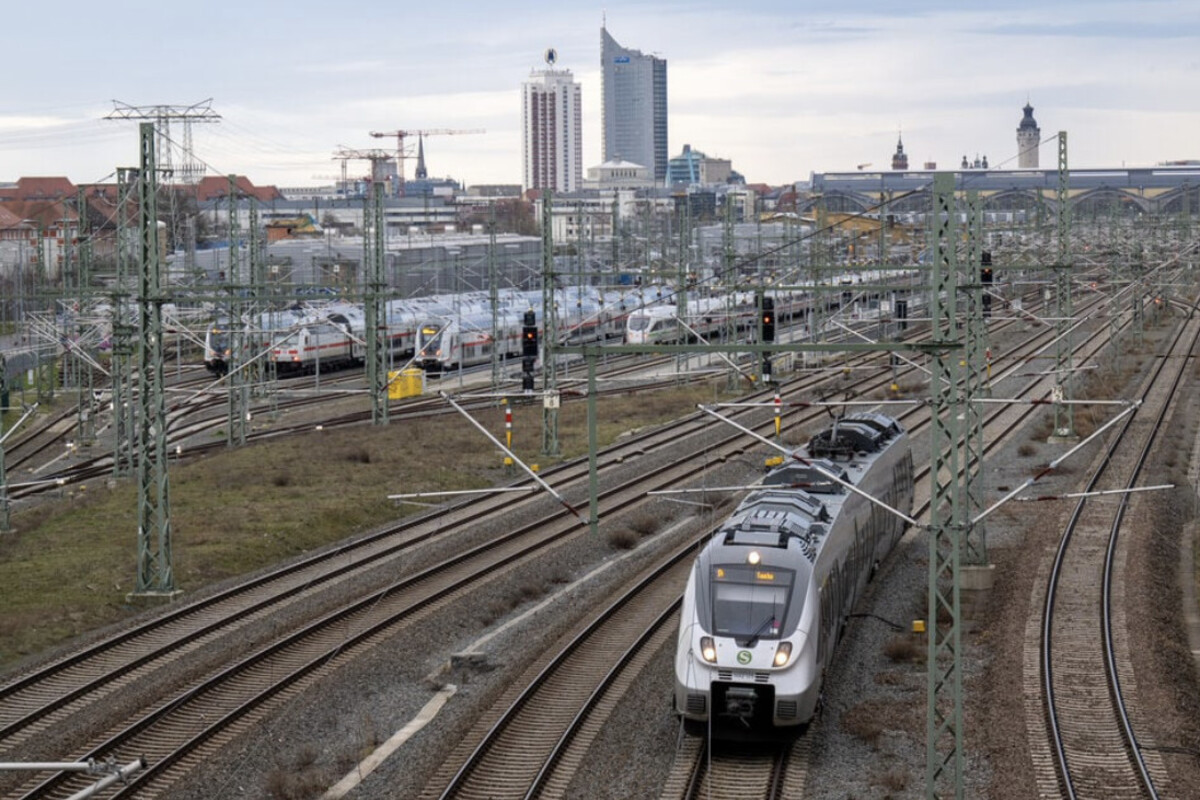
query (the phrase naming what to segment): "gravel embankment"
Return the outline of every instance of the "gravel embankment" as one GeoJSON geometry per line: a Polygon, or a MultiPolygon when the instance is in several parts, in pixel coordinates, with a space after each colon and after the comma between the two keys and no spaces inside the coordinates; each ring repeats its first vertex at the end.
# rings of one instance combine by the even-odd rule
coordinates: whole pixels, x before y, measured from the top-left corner
{"type": "MultiPolygon", "coordinates": [[[[385,762],[349,796],[358,800],[418,797],[447,754],[480,713],[529,662],[653,558],[687,536],[718,523],[730,508],[694,515],[690,507],[657,498],[650,513],[660,517],[659,535],[641,536],[632,551],[611,546],[607,533],[623,522],[606,519],[599,540],[584,533],[529,563],[506,570],[468,596],[432,607],[397,634],[306,688],[171,792],[175,799],[318,797],[376,747],[409,722],[441,686],[452,682],[458,690],[434,720],[385,762]],[[474,649],[478,639],[519,618],[486,644],[487,665],[450,670],[450,655],[474,649]],[[626,565],[582,580],[599,567],[617,559],[626,565]],[[538,612],[525,613],[547,597],[559,598],[538,612]]],[[[879,573],[848,627],[827,685],[823,715],[813,727],[813,760],[804,796],[819,799],[924,797],[926,701],[925,640],[908,632],[912,619],[925,618],[929,544],[924,531],[910,531],[879,573]]],[[[1034,797],[1022,686],[1027,620],[1038,611],[1039,582],[1068,502],[1011,504],[988,519],[988,551],[995,568],[995,588],[964,626],[967,797],[1012,800],[1034,797]]],[[[1177,798],[1200,783],[1200,696],[1179,617],[1179,588],[1174,567],[1182,523],[1192,515],[1194,493],[1180,489],[1168,504],[1145,499],[1128,538],[1128,597],[1136,600],[1127,623],[1137,656],[1139,721],[1155,746],[1182,751],[1168,757],[1177,798]]],[[[673,642],[656,655],[594,743],[589,766],[572,785],[570,796],[581,798],[657,798],[682,733],[670,706],[673,642]]],[[[1062,450],[1030,434],[988,457],[985,469],[989,499],[1018,484],[1062,450]]],[[[427,546],[410,556],[405,571],[496,534],[481,528],[457,535],[454,541],[427,546]]],[[[703,481],[708,485],[740,484],[758,474],[758,453],[718,468],[703,481]]],[[[1039,483],[1039,493],[1066,491],[1084,471],[1082,462],[1039,483]]],[[[1196,435],[1198,412],[1188,409],[1173,424],[1190,445],[1196,435]]],[[[1158,466],[1159,472],[1183,473],[1189,456],[1186,448],[1158,466]]]]}

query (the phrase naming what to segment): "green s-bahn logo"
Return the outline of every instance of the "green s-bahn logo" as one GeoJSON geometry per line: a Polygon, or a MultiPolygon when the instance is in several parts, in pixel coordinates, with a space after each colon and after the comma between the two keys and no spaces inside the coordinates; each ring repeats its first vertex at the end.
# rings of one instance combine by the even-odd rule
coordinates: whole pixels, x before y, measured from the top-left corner
{"type": "Polygon", "coordinates": [[[752,659],[752,653],[746,650],[738,651],[737,658],[738,663],[742,665],[748,665],[752,659]]]}

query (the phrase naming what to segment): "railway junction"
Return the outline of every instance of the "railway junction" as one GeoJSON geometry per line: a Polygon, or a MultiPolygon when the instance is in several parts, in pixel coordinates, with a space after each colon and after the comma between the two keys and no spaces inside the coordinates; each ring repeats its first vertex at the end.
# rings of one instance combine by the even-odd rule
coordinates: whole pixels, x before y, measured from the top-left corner
{"type": "MultiPolygon", "coordinates": [[[[754,796],[1184,797],[1197,780],[1196,692],[1181,600],[1195,573],[1179,565],[1194,506],[1196,414],[1182,398],[1194,388],[1196,246],[1190,217],[1059,219],[1041,227],[991,229],[972,195],[944,182],[934,184],[918,247],[890,251],[880,225],[877,265],[848,264],[838,231],[819,227],[780,245],[768,270],[766,253],[713,268],[712,286],[673,285],[682,326],[688,295],[755,296],[748,323],[730,313],[725,331],[698,343],[559,342],[548,302],[536,368],[510,361],[425,380],[426,397],[389,401],[386,347],[368,335],[361,372],[283,378],[239,370],[184,386],[187,334],[160,321],[172,288],[154,285],[153,248],[143,249],[140,284],[129,281],[142,331],[129,339],[127,383],[97,384],[81,346],[35,367],[22,410],[5,418],[7,463],[3,499],[10,554],[86,492],[123,494],[137,502],[124,591],[143,610],[122,609],[117,626],[15,660],[0,693],[0,757],[15,763],[110,763],[129,771],[99,796],[239,797],[754,796]],[[795,447],[828,419],[862,407],[888,408],[912,435],[918,463],[916,519],[848,621],[817,719],[785,747],[731,747],[686,734],[669,709],[676,600],[701,540],[728,515],[778,440],[795,447]],[[312,457],[378,468],[389,448],[425,464],[390,493],[437,506],[361,526],[285,559],[209,585],[175,569],[181,541],[170,489],[196,463],[252,452],[263,482],[303,504],[300,467],[285,475],[266,455],[272,441],[295,438],[312,457]],[[623,427],[604,410],[636,392],[627,421],[658,392],[673,392],[676,422],[623,427]],[[474,439],[493,467],[462,469],[471,485],[426,483],[474,439]],[[786,320],[768,319],[761,296],[802,290],[809,305],[786,320]],[[517,448],[508,438],[502,396],[517,418],[517,448]],[[89,465],[73,441],[106,453],[89,465]],[[49,455],[31,453],[39,436],[55,442],[49,455]],[[467,432],[452,445],[441,439],[452,426],[467,432]]],[[[60,770],[0,774],[5,797],[78,797],[97,777],[60,770]]],[[[254,542],[256,509],[223,500],[244,473],[210,490],[212,539],[239,518],[234,535],[254,542]]],[[[362,303],[378,332],[385,281],[364,272],[362,303]]],[[[559,268],[547,236],[540,279],[552,287],[559,268]]],[[[378,255],[385,246],[368,231],[362,243],[378,255]]]]}

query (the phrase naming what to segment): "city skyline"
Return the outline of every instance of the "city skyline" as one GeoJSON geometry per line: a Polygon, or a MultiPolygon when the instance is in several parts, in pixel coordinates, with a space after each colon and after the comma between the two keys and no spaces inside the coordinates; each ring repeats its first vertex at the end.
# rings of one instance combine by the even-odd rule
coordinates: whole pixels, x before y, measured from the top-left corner
{"type": "Polygon", "coordinates": [[[898,4],[867,0],[849,8],[798,8],[794,1],[617,3],[567,8],[523,0],[496,6],[472,1],[414,11],[379,2],[351,1],[333,10],[311,0],[205,7],[203,15],[187,8],[127,0],[103,7],[63,0],[51,25],[35,7],[16,6],[7,13],[11,35],[7,55],[22,71],[0,104],[0,180],[59,174],[79,183],[109,180],[116,168],[137,162],[137,128],[132,122],[104,120],[115,99],[134,105],[192,104],[210,97],[221,122],[193,128],[194,148],[210,174],[245,173],[257,184],[315,185],[338,172],[334,149],[386,147],[368,131],[483,128],[487,135],[438,137],[424,142],[430,175],[467,183],[522,183],[521,84],[551,46],[582,88],[583,169],[602,163],[600,29],[605,26],[617,41],[670,62],[668,157],[678,155],[685,144],[730,162],[751,183],[785,184],[808,178],[811,172],[888,168],[899,133],[914,168],[929,160],[953,170],[963,157],[987,156],[992,168],[1017,168],[1016,130],[1026,101],[1033,105],[1042,134],[1041,165],[1052,164],[1056,131],[1068,131],[1072,168],[1135,166],[1199,157],[1200,101],[1192,91],[1200,65],[1192,45],[1200,31],[1200,7],[1177,0],[1137,3],[1013,0],[998,11],[930,0],[898,4]]]}

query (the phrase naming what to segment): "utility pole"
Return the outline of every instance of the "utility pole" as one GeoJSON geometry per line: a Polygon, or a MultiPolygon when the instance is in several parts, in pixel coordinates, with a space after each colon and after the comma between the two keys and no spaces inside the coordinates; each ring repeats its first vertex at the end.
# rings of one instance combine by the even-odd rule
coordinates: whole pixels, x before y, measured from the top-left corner
{"type": "Polygon", "coordinates": [[[542,335],[543,377],[543,423],[542,454],[550,456],[559,456],[558,427],[558,412],[560,400],[556,382],[555,357],[557,338],[555,299],[555,289],[552,202],[552,192],[546,189],[542,197],[543,293],[542,335]]]}
{"type": "Polygon", "coordinates": [[[392,160],[392,154],[382,150],[354,150],[342,147],[334,154],[344,162],[348,159],[362,159],[371,162],[372,187],[364,205],[363,265],[365,327],[367,372],[367,388],[374,426],[388,424],[389,405],[388,396],[386,330],[387,326],[384,296],[386,288],[385,272],[386,250],[384,199],[385,164],[392,160]]]}
{"type": "Polygon", "coordinates": [[[373,184],[369,210],[371,225],[363,240],[371,239],[370,257],[364,263],[367,280],[365,303],[365,330],[367,349],[367,385],[374,425],[387,425],[389,420],[389,399],[388,395],[386,331],[387,325],[384,299],[385,277],[384,185],[379,170],[382,161],[372,161],[373,184]]]}
{"type": "Polygon", "coordinates": [[[10,509],[10,501],[8,495],[7,475],[5,466],[4,435],[5,430],[4,415],[8,409],[9,390],[7,380],[7,370],[5,357],[0,352],[0,533],[7,533],[11,532],[10,509]]]}
{"type": "Polygon", "coordinates": [[[244,286],[240,241],[239,204],[240,195],[237,186],[237,176],[232,174],[228,176],[229,191],[228,202],[228,248],[229,258],[226,284],[229,297],[229,354],[226,378],[228,384],[227,446],[231,447],[244,445],[246,440],[246,418],[249,411],[249,403],[246,368],[246,304],[243,296],[244,286]]]}
{"type": "Polygon", "coordinates": [[[489,204],[489,219],[488,223],[489,239],[487,262],[488,270],[489,298],[491,309],[491,320],[492,334],[496,344],[492,347],[491,358],[491,391],[495,393],[499,392],[503,374],[502,369],[500,348],[498,344],[500,333],[498,329],[499,300],[498,295],[498,281],[496,255],[496,225],[494,204],[489,204]]]}
{"type": "MultiPolygon", "coordinates": [[[[967,312],[965,316],[966,334],[966,364],[963,408],[965,416],[963,426],[965,435],[963,464],[965,475],[962,482],[964,515],[968,520],[974,518],[984,511],[983,461],[984,448],[982,404],[977,401],[986,394],[987,325],[983,312],[985,302],[983,292],[991,287],[982,284],[983,260],[982,256],[983,218],[979,193],[974,189],[967,191],[967,254],[965,268],[959,270],[959,282],[966,288],[967,312]]],[[[966,564],[982,566],[988,563],[985,528],[982,521],[965,529],[963,560],[966,564]]]]}
{"type": "Polygon", "coordinates": [[[933,187],[930,312],[932,341],[927,345],[931,360],[931,482],[927,630],[927,739],[926,798],[963,798],[964,766],[962,674],[960,612],[960,566],[965,514],[956,478],[962,464],[961,404],[959,397],[959,360],[962,347],[955,330],[957,279],[957,220],[953,173],[935,173],[933,187]]]}
{"type": "Polygon", "coordinates": [[[113,476],[117,478],[130,475],[134,465],[134,422],[132,357],[134,350],[133,344],[136,328],[127,321],[127,306],[131,293],[128,289],[128,252],[126,246],[127,229],[125,211],[131,184],[141,184],[137,168],[118,168],[118,202],[116,232],[116,279],[112,295],[113,316],[112,401],[114,437],[113,476]]]}
{"type": "Polygon", "coordinates": [[[259,217],[257,197],[249,196],[247,240],[248,244],[249,290],[248,303],[252,325],[248,332],[248,345],[244,348],[249,359],[246,366],[246,378],[252,396],[260,397],[266,394],[268,355],[261,350],[263,343],[274,343],[274,332],[264,336],[260,327],[268,296],[265,259],[259,217]]]}
{"type": "Polygon", "coordinates": [[[163,372],[162,321],[162,305],[165,299],[160,290],[160,259],[157,212],[157,167],[155,159],[155,132],[153,123],[140,123],[139,224],[141,236],[141,256],[138,301],[140,313],[138,456],[139,493],[138,516],[138,564],[135,596],[171,596],[176,594],[173,576],[163,372]]]}
{"type": "Polygon", "coordinates": [[[1061,130],[1058,134],[1057,255],[1053,270],[1055,278],[1056,320],[1056,384],[1053,390],[1055,403],[1055,422],[1051,442],[1072,442],[1078,440],[1073,421],[1073,405],[1066,401],[1072,400],[1072,380],[1073,366],[1071,329],[1073,312],[1071,290],[1070,215],[1067,157],[1067,133],[1061,130]]]}
{"type": "Polygon", "coordinates": [[[94,397],[94,376],[89,359],[84,348],[84,331],[80,317],[88,306],[90,298],[91,234],[85,192],[81,187],[77,194],[77,263],[78,290],[76,296],[76,327],[77,339],[74,352],[78,365],[78,425],[80,446],[90,446],[95,440],[95,419],[96,403],[94,397]]]}

